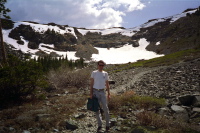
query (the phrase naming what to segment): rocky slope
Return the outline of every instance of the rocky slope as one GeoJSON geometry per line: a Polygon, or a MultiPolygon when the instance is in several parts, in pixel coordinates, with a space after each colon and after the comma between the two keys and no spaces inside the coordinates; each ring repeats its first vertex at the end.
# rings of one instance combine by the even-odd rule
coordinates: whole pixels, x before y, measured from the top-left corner
{"type": "MultiPolygon", "coordinates": [[[[116,73],[110,74],[110,78],[115,81],[115,85],[111,84],[111,92],[116,94],[120,94],[128,90],[133,90],[139,95],[143,95],[157,97],[161,97],[167,99],[167,106],[162,108],[154,109],[154,111],[161,115],[163,115],[186,122],[192,123],[196,128],[197,131],[200,131],[198,127],[200,123],[199,119],[200,113],[200,59],[196,59],[191,61],[187,62],[178,63],[173,65],[160,67],[148,68],[135,68],[128,70],[123,71],[116,73]]],[[[76,120],[70,120],[69,123],[77,127],[73,129],[72,133],[78,133],[87,132],[89,133],[96,132],[96,122],[94,114],[87,111],[85,107],[78,109],[78,113],[73,115],[72,114],[72,118],[76,118],[76,120]]],[[[116,132],[123,132],[121,128],[121,123],[124,121],[132,119],[132,128],[134,127],[134,123],[136,123],[135,115],[142,110],[135,110],[126,114],[130,117],[123,118],[121,117],[111,119],[111,126],[112,124],[111,132],[115,133],[116,132]]],[[[132,130],[132,133],[137,133],[137,130],[132,130]]],[[[130,131],[131,127],[124,127],[130,131]]]]}
{"type": "Polygon", "coordinates": [[[200,59],[195,59],[195,60],[187,62],[183,62],[169,66],[164,66],[152,68],[140,68],[129,70],[124,71],[117,73],[112,74],[110,78],[117,82],[116,83],[112,88],[116,88],[113,91],[118,93],[124,90],[130,90],[130,89],[134,90],[137,94],[142,95],[149,95],[157,97],[169,98],[172,99],[177,97],[178,96],[189,94],[200,94],[200,59]]]}

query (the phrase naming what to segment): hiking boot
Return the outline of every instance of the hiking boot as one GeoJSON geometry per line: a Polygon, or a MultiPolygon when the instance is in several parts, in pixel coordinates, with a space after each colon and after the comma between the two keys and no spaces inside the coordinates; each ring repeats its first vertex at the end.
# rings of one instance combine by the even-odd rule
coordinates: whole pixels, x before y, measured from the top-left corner
{"type": "Polygon", "coordinates": [[[101,133],[102,131],[102,127],[100,125],[97,129],[97,133],[101,133]]]}
{"type": "Polygon", "coordinates": [[[106,126],[106,132],[109,132],[110,131],[110,127],[108,126],[106,126]]]}

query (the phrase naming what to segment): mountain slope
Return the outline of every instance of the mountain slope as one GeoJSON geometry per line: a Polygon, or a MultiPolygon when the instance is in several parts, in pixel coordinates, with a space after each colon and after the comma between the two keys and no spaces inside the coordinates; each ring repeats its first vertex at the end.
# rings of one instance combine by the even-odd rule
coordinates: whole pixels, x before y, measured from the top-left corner
{"type": "Polygon", "coordinates": [[[150,44],[147,48],[148,50],[153,51],[160,54],[168,54],[183,50],[199,47],[200,46],[199,42],[200,36],[199,38],[200,32],[200,18],[199,14],[195,13],[194,13],[190,15],[189,12],[193,12],[194,11],[189,11],[184,13],[188,15],[186,17],[182,17],[173,23],[169,22],[173,19],[168,19],[165,21],[157,23],[153,26],[145,28],[143,28],[132,37],[132,39],[138,39],[142,37],[145,37],[150,43],[150,44]],[[155,44],[159,41],[159,45],[155,44]]]}
{"type": "Polygon", "coordinates": [[[3,23],[3,27],[4,41],[9,45],[13,47],[12,50],[20,50],[25,53],[28,53],[32,55],[43,56],[49,54],[56,56],[61,56],[65,54],[70,54],[69,50],[75,52],[78,50],[82,50],[77,52],[80,53],[75,56],[82,57],[88,59],[92,56],[93,53],[99,53],[90,46],[96,47],[107,48],[118,48],[123,46],[126,44],[132,45],[134,47],[139,47],[139,40],[143,38],[147,39],[149,44],[146,48],[147,50],[155,52],[158,54],[168,54],[182,50],[199,47],[200,22],[199,9],[191,9],[187,10],[180,14],[164,18],[149,20],[148,22],[137,27],[126,29],[122,27],[115,27],[107,29],[90,29],[71,27],[67,25],[58,25],[53,23],[45,24],[41,24],[33,22],[17,22],[7,21],[7,23],[3,23]],[[79,54],[88,51],[93,51],[86,55],[84,54],[79,54]],[[84,50],[80,49],[80,47],[85,47],[84,50]]]}

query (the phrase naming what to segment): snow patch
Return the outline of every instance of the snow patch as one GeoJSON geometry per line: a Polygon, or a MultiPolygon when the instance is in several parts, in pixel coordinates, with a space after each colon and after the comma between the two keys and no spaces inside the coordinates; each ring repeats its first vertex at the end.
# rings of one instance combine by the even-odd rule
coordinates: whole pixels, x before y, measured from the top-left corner
{"type": "Polygon", "coordinates": [[[127,29],[115,28],[112,28],[108,29],[78,29],[78,30],[82,35],[86,35],[88,32],[92,32],[92,33],[96,32],[101,34],[102,35],[106,35],[114,33],[119,33],[126,36],[130,36],[130,37],[134,35],[136,33],[132,31],[134,30],[132,29],[127,29]]]}
{"type": "Polygon", "coordinates": [[[160,41],[156,43],[156,45],[160,45],[160,41]]]}
{"type": "Polygon", "coordinates": [[[94,47],[99,50],[99,54],[94,54],[93,53],[92,58],[94,61],[103,60],[108,64],[121,64],[131,62],[136,62],[137,60],[144,59],[149,59],[162,56],[164,55],[157,55],[156,53],[149,51],[148,52],[145,48],[149,45],[149,41],[148,43],[145,38],[139,40],[139,47],[136,48],[131,45],[129,45],[127,44],[120,48],[109,48],[111,49],[104,48],[100,48],[94,47]]]}

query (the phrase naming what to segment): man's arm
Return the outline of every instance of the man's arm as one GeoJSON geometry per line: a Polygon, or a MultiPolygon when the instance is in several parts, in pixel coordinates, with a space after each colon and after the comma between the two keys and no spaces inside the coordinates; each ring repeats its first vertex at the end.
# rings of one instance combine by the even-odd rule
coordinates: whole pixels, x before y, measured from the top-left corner
{"type": "Polygon", "coordinates": [[[91,100],[93,96],[93,88],[94,82],[94,78],[91,78],[90,81],[90,96],[91,100]]]}
{"type": "Polygon", "coordinates": [[[106,80],[106,86],[108,94],[108,99],[110,99],[110,87],[109,82],[110,81],[106,80]]]}

